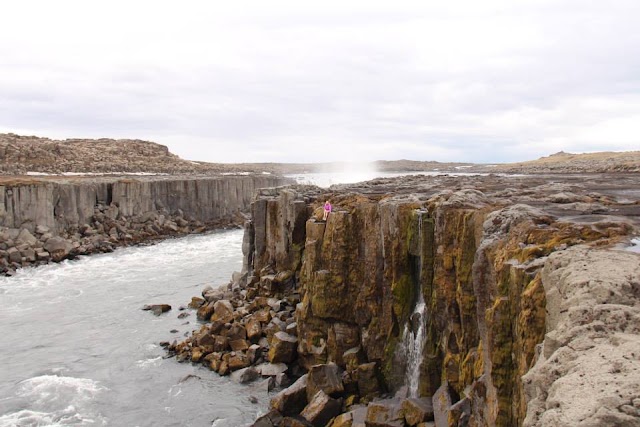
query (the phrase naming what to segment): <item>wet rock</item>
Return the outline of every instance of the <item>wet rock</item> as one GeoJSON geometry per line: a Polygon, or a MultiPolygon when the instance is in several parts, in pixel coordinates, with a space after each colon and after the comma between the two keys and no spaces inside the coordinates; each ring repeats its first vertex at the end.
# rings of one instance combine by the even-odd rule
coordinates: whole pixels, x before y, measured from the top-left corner
{"type": "Polygon", "coordinates": [[[322,391],[328,395],[334,395],[342,393],[345,390],[341,378],[341,373],[339,367],[333,363],[330,364],[316,365],[311,368],[308,373],[307,386],[307,397],[310,403],[318,391],[322,391]]]}
{"type": "MultiPolygon", "coordinates": [[[[401,409],[397,402],[381,401],[379,402],[370,403],[367,408],[366,423],[367,427],[404,427],[404,417],[401,409]]],[[[443,424],[445,427],[447,424],[443,424]]]]}
{"type": "Polygon", "coordinates": [[[197,319],[203,321],[208,321],[211,317],[214,312],[214,307],[213,303],[209,303],[204,305],[203,305],[198,308],[197,313],[197,319]]]}
{"type": "Polygon", "coordinates": [[[312,424],[308,422],[304,419],[291,417],[284,417],[281,423],[281,427],[313,427],[313,424],[312,424]]]}
{"type": "Polygon", "coordinates": [[[283,332],[276,332],[273,337],[268,354],[268,360],[272,363],[289,363],[293,361],[296,353],[297,342],[298,342],[297,338],[283,332]]]}
{"type": "Polygon", "coordinates": [[[159,316],[162,314],[171,310],[171,306],[167,304],[153,304],[151,305],[145,305],[142,310],[148,311],[152,311],[153,315],[159,316]]]}
{"type": "Polygon", "coordinates": [[[303,410],[300,415],[316,427],[323,427],[327,425],[330,420],[340,413],[342,405],[341,400],[334,399],[321,390],[319,390],[310,400],[308,405],[303,410]]]}
{"type": "Polygon", "coordinates": [[[205,299],[198,297],[192,297],[191,302],[188,304],[189,308],[198,309],[205,303],[205,299]]]}
{"type": "Polygon", "coordinates": [[[379,379],[379,375],[375,361],[357,366],[357,382],[361,397],[369,400],[380,395],[381,393],[381,387],[379,379]]]}
{"type": "Polygon", "coordinates": [[[52,237],[46,241],[44,245],[44,249],[50,254],[53,261],[57,262],[61,261],[67,257],[70,253],[73,247],[73,245],[68,241],[60,237],[52,237]]]}
{"type": "Polygon", "coordinates": [[[288,368],[287,364],[281,363],[276,364],[272,363],[264,363],[257,366],[256,368],[262,376],[275,376],[282,373],[286,372],[288,368]]]}
{"type": "Polygon", "coordinates": [[[402,401],[402,409],[406,423],[410,426],[415,426],[422,422],[434,420],[434,414],[433,405],[430,398],[410,398],[402,401]]]}
{"type": "Polygon", "coordinates": [[[228,300],[218,300],[213,304],[214,312],[212,316],[211,315],[211,320],[214,321],[229,322],[233,320],[234,310],[232,303],[228,300]]]}
{"type": "Polygon", "coordinates": [[[242,384],[246,384],[255,380],[259,378],[260,376],[259,372],[253,367],[249,367],[240,369],[232,373],[230,377],[232,381],[242,384]]]}
{"type": "Polygon", "coordinates": [[[303,375],[293,384],[289,387],[281,391],[271,399],[270,406],[281,413],[287,415],[299,414],[307,404],[307,396],[306,392],[307,380],[307,376],[303,375]]]}
{"type": "Polygon", "coordinates": [[[252,427],[278,427],[281,425],[283,417],[277,410],[272,410],[264,415],[258,418],[252,425],[252,427]]]}

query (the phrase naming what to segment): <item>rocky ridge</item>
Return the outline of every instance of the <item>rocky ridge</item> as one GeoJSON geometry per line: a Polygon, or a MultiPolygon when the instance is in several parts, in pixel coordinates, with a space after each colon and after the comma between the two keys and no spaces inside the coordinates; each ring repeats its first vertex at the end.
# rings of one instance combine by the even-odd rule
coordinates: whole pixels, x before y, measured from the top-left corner
{"type": "Polygon", "coordinates": [[[254,424],[258,426],[292,425],[371,426],[463,426],[568,425],[597,425],[640,421],[638,390],[640,352],[635,351],[638,342],[640,255],[615,249],[640,230],[640,186],[636,175],[617,176],[616,180],[603,176],[534,177],[410,177],[376,180],[354,186],[339,186],[326,190],[304,187],[263,190],[252,206],[252,219],[245,224],[244,269],[219,290],[207,289],[191,302],[204,325],[183,342],[164,343],[179,360],[197,362],[242,381],[268,377],[271,388],[291,384],[272,398],[271,411],[254,424]],[[408,357],[406,337],[423,327],[425,339],[419,354],[417,394],[406,388],[408,357]],[[582,396],[589,404],[578,403],[574,394],[560,392],[577,383],[586,388],[585,368],[603,384],[599,394],[582,396]],[[320,220],[325,199],[331,199],[335,209],[326,223],[320,220]],[[414,311],[421,294],[427,308],[422,322],[414,311]],[[582,368],[573,362],[581,356],[591,361],[582,368]],[[604,323],[595,320],[598,313],[606,313],[604,323]]]}

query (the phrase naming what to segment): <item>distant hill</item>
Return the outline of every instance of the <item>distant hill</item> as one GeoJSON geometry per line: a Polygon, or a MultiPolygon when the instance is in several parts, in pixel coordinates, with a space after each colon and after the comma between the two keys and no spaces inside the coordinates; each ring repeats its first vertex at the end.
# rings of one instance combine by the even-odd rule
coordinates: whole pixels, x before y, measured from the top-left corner
{"type": "Polygon", "coordinates": [[[521,173],[531,174],[554,173],[617,172],[640,172],[640,151],[626,152],[608,152],[577,154],[561,152],[532,161],[488,166],[469,163],[444,163],[433,161],[400,160],[355,164],[346,162],[324,163],[247,163],[235,164],[213,163],[185,160],[170,152],[166,146],[147,141],[134,139],[76,139],[56,140],[33,136],[22,136],[9,133],[0,135],[0,175],[24,175],[28,173],[57,174],[67,173],[86,174],[130,174],[135,173],[181,175],[207,175],[223,173],[257,173],[292,174],[322,172],[351,171],[360,167],[389,172],[432,171],[448,172],[521,173]]]}
{"type": "Polygon", "coordinates": [[[561,152],[535,160],[517,163],[501,164],[490,169],[497,172],[538,174],[543,173],[597,173],[620,172],[640,172],[640,151],[616,152],[603,152],[576,154],[561,152]]]}

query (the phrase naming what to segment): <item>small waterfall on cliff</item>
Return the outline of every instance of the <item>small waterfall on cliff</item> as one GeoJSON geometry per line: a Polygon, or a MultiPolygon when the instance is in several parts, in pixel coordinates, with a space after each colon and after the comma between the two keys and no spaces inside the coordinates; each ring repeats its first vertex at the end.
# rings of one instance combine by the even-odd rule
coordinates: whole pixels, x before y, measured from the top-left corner
{"type": "MultiPolygon", "coordinates": [[[[419,258],[419,268],[417,278],[417,288],[418,298],[414,310],[405,326],[403,333],[403,343],[407,362],[405,374],[405,384],[408,388],[409,397],[419,397],[418,392],[420,377],[420,370],[423,360],[423,352],[426,339],[426,305],[421,288],[422,282],[422,255],[419,258]]],[[[423,215],[424,211],[418,209],[418,236],[420,248],[422,248],[422,229],[423,215]]]]}

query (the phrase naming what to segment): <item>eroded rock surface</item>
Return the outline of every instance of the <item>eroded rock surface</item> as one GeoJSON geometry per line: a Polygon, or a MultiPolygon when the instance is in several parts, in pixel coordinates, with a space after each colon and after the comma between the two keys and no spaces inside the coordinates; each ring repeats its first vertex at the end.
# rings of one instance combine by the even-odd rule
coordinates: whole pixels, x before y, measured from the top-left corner
{"type": "MultiPolygon", "coordinates": [[[[401,410],[407,398],[433,398],[435,425],[516,426],[541,416],[534,407],[549,409],[554,395],[532,394],[531,387],[542,379],[521,380],[539,360],[539,346],[547,336],[546,348],[565,343],[546,325],[560,322],[546,306],[556,304],[552,284],[559,279],[550,273],[562,252],[598,250],[609,254],[639,231],[640,188],[637,176],[594,176],[588,177],[411,177],[378,180],[351,186],[336,186],[327,191],[303,186],[261,191],[252,209],[252,219],[245,226],[244,267],[225,292],[236,292],[232,325],[252,326],[263,363],[272,346],[284,334],[297,337],[296,359],[288,363],[290,377],[338,366],[342,386],[323,391],[333,399],[342,399],[344,416],[335,422],[348,423],[363,406],[369,423],[408,424],[401,410]],[[407,336],[423,336],[416,370],[408,372],[410,354],[407,336]],[[389,400],[408,383],[408,374],[417,378],[416,390],[389,400]],[[322,204],[329,198],[335,208],[326,222],[322,220],[322,204]],[[422,300],[425,308],[417,314],[416,307],[422,300]]],[[[607,362],[617,353],[631,357],[639,332],[630,326],[619,339],[618,352],[602,354],[607,362]]],[[[202,331],[173,348],[181,359],[189,358],[202,331]]],[[[631,413],[636,401],[625,394],[613,405],[619,414],[631,413]]],[[[225,356],[212,351],[206,358],[222,361],[210,367],[227,374],[225,356]]],[[[300,413],[300,401],[294,409],[281,407],[287,417],[300,413]]],[[[593,287],[583,298],[598,300],[600,291],[593,287]]],[[[630,298],[634,307],[640,295],[632,293],[611,302],[630,298]]],[[[305,406],[316,394],[315,389],[305,390],[305,406]]],[[[615,256],[601,271],[616,268],[615,256]]],[[[603,376],[609,376],[607,363],[598,366],[603,376]]],[[[210,335],[218,327],[214,322],[207,326],[210,335]]],[[[612,281],[628,280],[613,274],[612,281]]],[[[613,316],[618,320],[627,308],[613,316]]]]}

